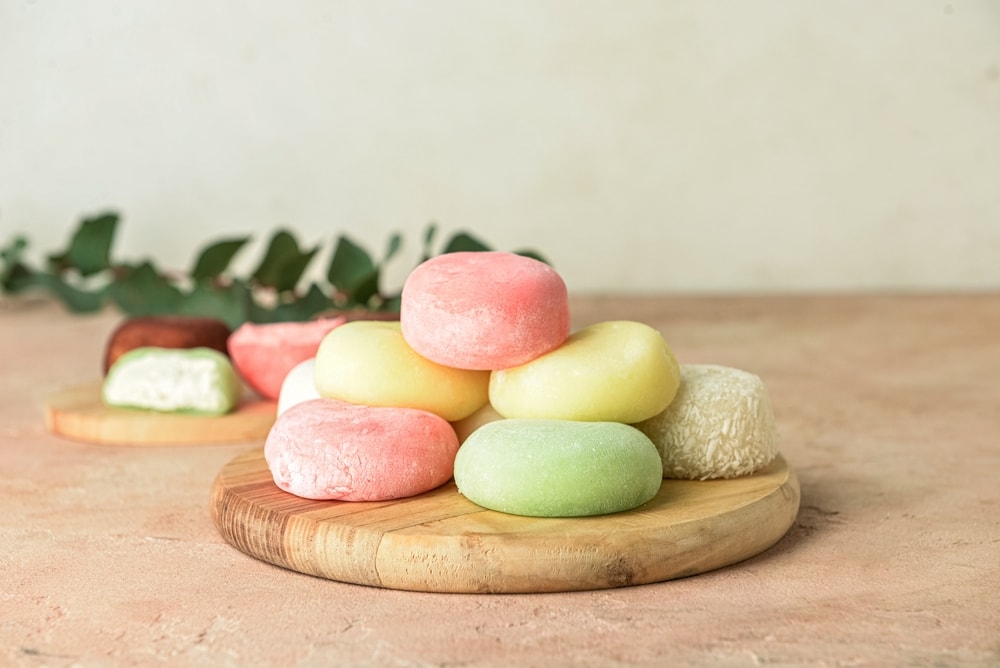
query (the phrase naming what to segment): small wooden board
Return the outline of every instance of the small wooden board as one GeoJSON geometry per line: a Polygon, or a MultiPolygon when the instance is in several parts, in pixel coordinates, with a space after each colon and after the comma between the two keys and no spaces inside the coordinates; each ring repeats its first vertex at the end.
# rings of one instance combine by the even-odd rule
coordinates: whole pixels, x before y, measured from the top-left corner
{"type": "Polygon", "coordinates": [[[227,542],[253,557],[298,572],[350,583],[426,592],[517,593],[607,589],[663,581],[697,574],[733,564],[758,554],[776,543],[793,524],[801,500],[797,478],[781,456],[759,473],[738,479],[700,482],[665,480],[656,498],[630,512],[583,518],[528,518],[482,509],[459,494],[453,482],[416,497],[386,502],[313,501],[295,496],[276,488],[260,447],[233,458],[219,473],[212,486],[211,509],[214,522],[227,542]]]}
{"type": "Polygon", "coordinates": [[[101,382],[97,381],[63,390],[49,397],[46,407],[46,424],[51,432],[72,440],[98,444],[144,446],[244,443],[264,440],[276,418],[276,402],[261,400],[244,400],[233,413],[221,416],[190,415],[108,407],[101,400],[101,382]]]}

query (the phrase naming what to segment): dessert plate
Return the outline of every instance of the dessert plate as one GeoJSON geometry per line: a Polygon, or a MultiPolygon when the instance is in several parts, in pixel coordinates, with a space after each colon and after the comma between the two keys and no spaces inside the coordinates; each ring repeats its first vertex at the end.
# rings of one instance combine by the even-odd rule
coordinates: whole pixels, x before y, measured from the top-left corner
{"type": "Polygon", "coordinates": [[[276,488],[260,447],[236,456],[221,469],[211,488],[211,514],[225,541],[251,556],[294,571],[338,581],[402,590],[463,593],[522,593],[605,589],[663,581],[693,575],[727,566],[759,554],[777,542],[794,523],[801,495],[797,478],[782,456],[754,475],[729,480],[699,481],[665,480],[656,498],[632,511],[582,518],[531,518],[482,509],[459,494],[453,482],[418,496],[385,502],[314,501],[298,497],[276,488]]]}
{"type": "Polygon", "coordinates": [[[108,407],[101,400],[101,380],[63,390],[49,397],[46,406],[46,424],[51,432],[72,440],[99,444],[145,446],[241,443],[264,440],[276,418],[276,402],[245,397],[234,412],[221,416],[210,416],[169,413],[108,407]]]}

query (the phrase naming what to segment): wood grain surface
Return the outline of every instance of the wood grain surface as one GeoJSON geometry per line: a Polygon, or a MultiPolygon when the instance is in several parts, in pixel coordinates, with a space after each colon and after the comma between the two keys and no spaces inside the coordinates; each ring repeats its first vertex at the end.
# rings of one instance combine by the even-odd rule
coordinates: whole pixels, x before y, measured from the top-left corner
{"type": "Polygon", "coordinates": [[[234,412],[221,416],[203,416],[108,407],[101,401],[101,381],[96,381],[64,389],[50,396],[46,404],[46,425],[52,433],[76,441],[99,444],[145,446],[215,444],[263,441],[276,418],[276,403],[257,399],[244,399],[234,412]]]}
{"type": "Polygon", "coordinates": [[[728,481],[665,481],[655,499],[633,511],[585,518],[529,518],[482,509],[459,494],[453,482],[419,496],[387,502],[314,501],[288,494],[274,485],[261,448],[255,448],[232,459],[219,473],[212,486],[211,509],[214,522],[226,541],[251,556],[294,571],[339,581],[396,589],[436,592],[522,593],[605,589],[656,582],[693,575],[739,562],[762,552],[779,540],[791,526],[799,509],[800,492],[796,476],[782,456],[757,474],[728,481]]]}

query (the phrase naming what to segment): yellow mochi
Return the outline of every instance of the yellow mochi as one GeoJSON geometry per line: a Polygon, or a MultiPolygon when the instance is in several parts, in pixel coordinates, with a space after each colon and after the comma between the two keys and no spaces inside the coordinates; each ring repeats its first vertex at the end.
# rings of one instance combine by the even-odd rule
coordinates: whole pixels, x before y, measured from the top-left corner
{"type": "Polygon", "coordinates": [[[321,342],[315,358],[314,380],[317,392],[322,396],[362,405],[421,409],[435,414],[449,421],[457,421],[467,417],[485,405],[488,399],[489,372],[456,369],[432,362],[415,352],[403,338],[399,321],[352,321],[335,328],[321,342]]]}
{"type": "Polygon", "coordinates": [[[492,372],[489,387],[489,400],[494,409],[506,418],[529,418],[632,423],[647,419],[663,411],[670,403],[678,391],[680,375],[678,363],[664,338],[657,330],[643,323],[631,321],[607,321],[584,328],[571,335],[563,345],[521,366],[492,372]]]}

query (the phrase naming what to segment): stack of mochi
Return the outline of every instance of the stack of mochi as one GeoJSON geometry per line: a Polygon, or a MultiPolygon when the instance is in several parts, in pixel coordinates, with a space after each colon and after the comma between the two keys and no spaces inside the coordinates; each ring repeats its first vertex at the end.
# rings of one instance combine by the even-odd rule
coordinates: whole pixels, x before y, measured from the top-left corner
{"type": "Polygon", "coordinates": [[[277,419],[265,442],[265,457],[276,486],[302,498],[371,501],[403,498],[433,489],[453,478],[460,493],[482,507],[511,514],[544,517],[571,517],[613,513],[637,508],[657,495],[664,477],[704,479],[747,475],[775,457],[774,426],[766,391],[756,375],[720,366],[679,365],[661,333],[635,321],[604,321],[571,333],[567,290],[563,280],[550,266],[519,254],[492,252],[449,253],[424,261],[404,281],[399,322],[349,321],[325,335],[314,358],[299,363],[285,378],[280,391],[277,419]]]}

